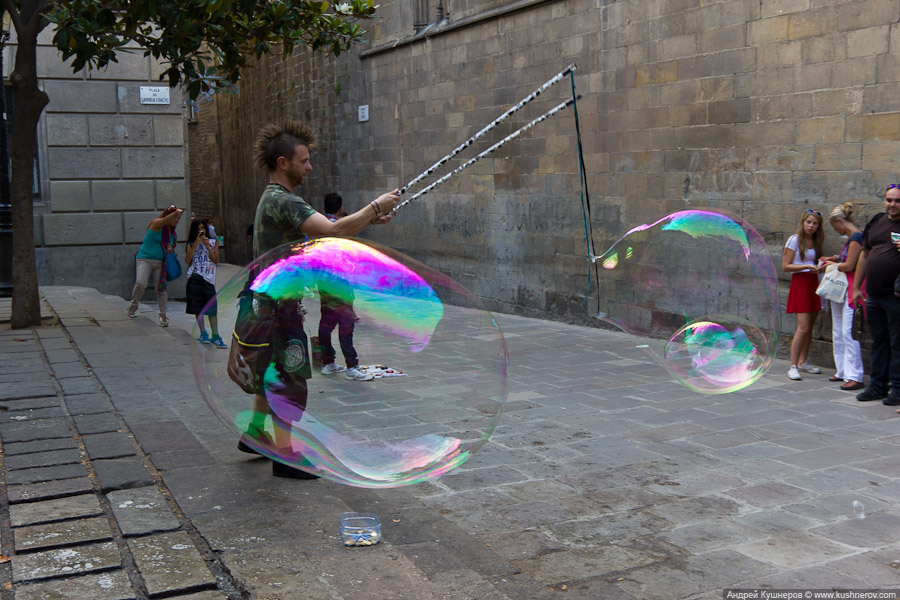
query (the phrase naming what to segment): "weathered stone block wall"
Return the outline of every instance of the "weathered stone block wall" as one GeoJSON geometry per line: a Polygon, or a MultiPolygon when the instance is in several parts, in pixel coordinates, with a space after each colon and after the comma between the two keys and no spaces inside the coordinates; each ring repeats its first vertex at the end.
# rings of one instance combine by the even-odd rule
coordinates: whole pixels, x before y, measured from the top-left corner
{"type": "MultiPolygon", "coordinates": [[[[160,68],[135,47],[134,52],[119,52],[118,61],[105,70],[74,74],[51,44],[52,31],[48,29],[40,36],[38,52],[38,75],[50,101],[38,126],[40,191],[34,207],[39,279],[41,285],[82,285],[129,297],[134,283],[134,258],[150,220],[171,203],[190,210],[185,181],[185,140],[181,93],[171,89],[169,105],[152,105],[140,103],[140,86],[159,85],[160,68]]],[[[15,39],[4,55],[4,78],[8,78],[15,55],[15,39]]],[[[169,286],[171,296],[183,296],[184,279],[169,286]]],[[[183,219],[179,226],[179,239],[186,238],[188,219],[183,219]]]]}
{"type": "MultiPolygon", "coordinates": [[[[319,195],[323,163],[331,180],[358,204],[385,189],[403,185],[569,63],[577,63],[578,106],[593,209],[594,244],[598,255],[630,227],[683,208],[708,206],[727,209],[747,219],[763,234],[778,265],[785,239],[796,229],[802,209],[828,210],[849,199],[859,206],[861,223],[880,209],[883,187],[897,180],[900,146],[900,0],[571,0],[564,2],[521,2],[491,3],[480,21],[474,3],[444,1],[450,18],[436,32],[413,39],[409,2],[382,1],[370,46],[317,73],[292,57],[293,63],[270,62],[244,79],[240,107],[230,99],[219,100],[230,123],[246,123],[265,111],[312,118],[320,130],[330,123],[329,153],[313,154],[317,172],[304,193],[319,195]],[[275,94],[275,82],[296,78],[302,86],[275,94]],[[370,121],[358,123],[357,106],[369,105],[370,121]],[[456,15],[466,12],[465,23],[454,27],[456,15]],[[330,97],[326,91],[337,84],[341,93],[330,97]],[[327,109],[315,103],[329,97],[327,109]]],[[[566,110],[402,210],[391,225],[366,233],[449,274],[475,292],[491,309],[589,323],[582,301],[587,285],[587,251],[579,193],[577,151],[573,114],[566,110]]],[[[568,85],[558,85],[461,156],[470,157],[569,95],[568,85]]],[[[227,186],[253,198],[258,194],[259,179],[235,178],[226,170],[227,186]]],[[[247,127],[222,132],[223,146],[246,147],[249,141],[247,127]]],[[[826,225],[829,254],[838,251],[841,242],[826,225]]],[[[830,319],[821,318],[816,336],[828,340],[830,319]]],[[[782,329],[793,332],[793,320],[785,317],[782,329]]],[[[243,156],[233,169],[247,168],[243,156]]]]}
{"type": "MultiPolygon", "coordinates": [[[[187,130],[187,139],[188,147],[197,149],[189,153],[188,159],[189,165],[190,194],[191,208],[197,218],[211,218],[218,235],[225,235],[224,229],[220,231],[223,221],[223,183],[220,162],[217,104],[213,102],[203,102],[194,106],[192,113],[190,107],[187,130]]],[[[223,256],[224,245],[220,250],[220,260],[223,256]]],[[[226,239],[226,244],[230,243],[232,239],[226,239]]]]}
{"type": "MultiPolygon", "coordinates": [[[[247,228],[253,221],[257,202],[267,179],[265,173],[254,166],[253,147],[257,133],[265,124],[287,118],[299,119],[310,123],[319,137],[319,144],[312,156],[313,170],[301,193],[315,207],[321,210],[323,196],[330,191],[342,192],[347,210],[356,210],[351,192],[354,182],[351,166],[341,166],[335,150],[335,113],[350,84],[345,81],[342,88],[337,86],[337,69],[343,70],[346,80],[350,78],[348,65],[336,67],[333,58],[302,49],[283,62],[279,52],[244,71],[238,95],[225,94],[218,97],[215,106],[202,102],[198,116],[200,122],[217,121],[218,157],[221,173],[221,212],[217,213],[217,232],[225,234],[228,262],[245,265],[252,257],[250,240],[246,234],[247,228]]],[[[192,184],[192,198],[198,188],[192,184]]]]}

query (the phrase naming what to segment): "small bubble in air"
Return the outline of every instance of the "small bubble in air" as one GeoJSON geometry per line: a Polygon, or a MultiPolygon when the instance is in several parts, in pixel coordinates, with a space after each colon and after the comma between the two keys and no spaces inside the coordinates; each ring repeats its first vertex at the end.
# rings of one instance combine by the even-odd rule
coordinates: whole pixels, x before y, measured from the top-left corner
{"type": "Polygon", "coordinates": [[[851,504],[852,511],[855,518],[860,519],[866,519],[865,506],[862,502],[858,500],[854,500],[851,504]]]}

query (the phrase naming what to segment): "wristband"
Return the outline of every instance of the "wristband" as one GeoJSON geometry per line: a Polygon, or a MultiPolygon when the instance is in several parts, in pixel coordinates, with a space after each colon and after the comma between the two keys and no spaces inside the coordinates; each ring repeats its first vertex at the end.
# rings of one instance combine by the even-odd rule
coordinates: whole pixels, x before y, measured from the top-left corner
{"type": "Polygon", "coordinates": [[[374,205],[376,211],[376,215],[380,216],[382,212],[376,200],[373,200],[370,204],[374,205]]]}

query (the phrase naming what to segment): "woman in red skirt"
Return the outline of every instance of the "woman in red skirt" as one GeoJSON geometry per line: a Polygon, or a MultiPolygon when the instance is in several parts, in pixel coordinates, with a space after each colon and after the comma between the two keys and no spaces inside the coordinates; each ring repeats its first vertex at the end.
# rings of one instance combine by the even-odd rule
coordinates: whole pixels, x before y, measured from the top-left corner
{"type": "Polygon", "coordinates": [[[786,314],[796,314],[797,326],[791,346],[791,365],[787,376],[794,381],[802,379],[800,371],[817,374],[822,372],[819,368],[809,365],[807,361],[813,327],[821,307],[820,300],[816,293],[818,285],[818,273],[826,267],[818,265],[818,259],[822,257],[822,250],[824,237],[822,212],[806,209],[801,215],[801,219],[795,234],[788,239],[783,252],[782,264],[783,272],[792,273],[788,297],[786,314]]]}

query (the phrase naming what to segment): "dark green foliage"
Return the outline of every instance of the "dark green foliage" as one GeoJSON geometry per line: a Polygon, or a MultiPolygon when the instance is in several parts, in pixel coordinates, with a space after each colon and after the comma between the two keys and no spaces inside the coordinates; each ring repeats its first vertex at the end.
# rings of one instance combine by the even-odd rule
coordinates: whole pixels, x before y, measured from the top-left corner
{"type": "Polygon", "coordinates": [[[299,44],[338,55],[362,37],[364,32],[357,21],[375,16],[374,0],[349,0],[338,3],[320,1],[212,0],[173,1],[165,0],[128,1],[70,0],[52,3],[44,16],[55,25],[54,43],[76,72],[84,68],[104,68],[128,44],[140,46],[144,54],[162,60],[167,67],[160,77],[172,86],[184,83],[192,100],[203,94],[229,88],[239,80],[241,69],[250,57],[258,58],[269,52],[273,45],[280,45],[283,56],[288,56],[299,44]]]}

